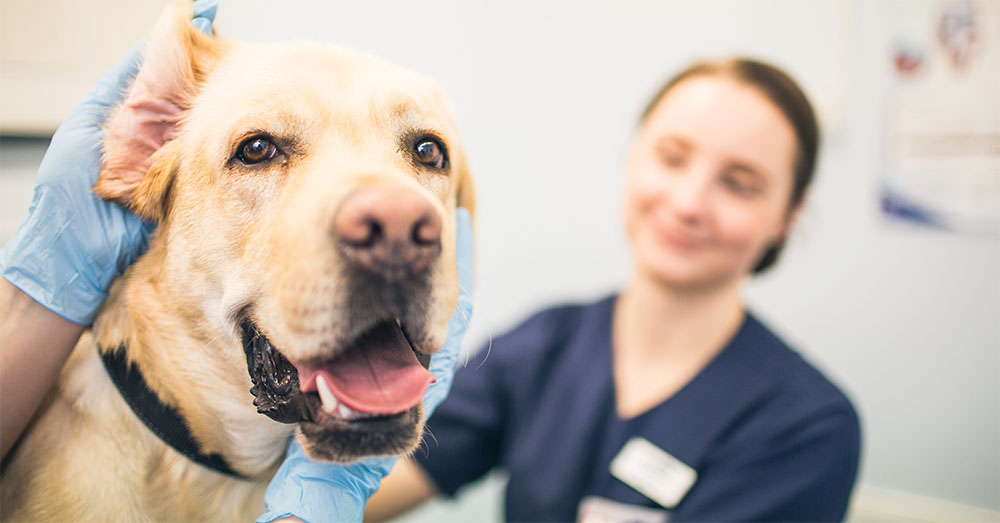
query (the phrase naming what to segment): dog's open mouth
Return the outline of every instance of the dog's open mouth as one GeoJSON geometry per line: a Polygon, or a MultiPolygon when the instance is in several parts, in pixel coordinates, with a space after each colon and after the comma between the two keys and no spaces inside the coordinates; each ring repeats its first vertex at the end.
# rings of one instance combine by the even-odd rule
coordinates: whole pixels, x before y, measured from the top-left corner
{"type": "Polygon", "coordinates": [[[395,320],[384,321],[364,333],[349,346],[331,359],[292,363],[280,353],[249,319],[241,322],[243,341],[249,372],[253,382],[254,403],[259,412],[283,423],[347,424],[355,429],[403,415],[419,404],[426,389],[436,379],[427,369],[431,357],[416,350],[406,336],[404,326],[395,320]]]}

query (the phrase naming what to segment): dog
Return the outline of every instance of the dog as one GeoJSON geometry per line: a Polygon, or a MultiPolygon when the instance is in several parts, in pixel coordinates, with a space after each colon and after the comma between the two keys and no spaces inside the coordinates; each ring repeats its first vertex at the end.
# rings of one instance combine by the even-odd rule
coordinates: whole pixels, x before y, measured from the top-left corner
{"type": "Polygon", "coordinates": [[[422,436],[421,396],[434,376],[427,371],[429,357],[443,345],[458,293],[454,244],[456,207],[474,209],[474,187],[452,112],[432,81],[364,54],[327,45],[302,43],[258,44],[225,41],[192,28],[190,0],[176,0],[161,17],[145,51],[143,64],[126,98],[104,123],[103,166],[94,192],[158,224],[147,252],[116,281],[92,328],[83,335],[42,408],[4,465],[2,484],[3,520],[185,520],[250,521],[263,512],[263,492],[282,460],[289,436],[296,437],[311,458],[340,463],[413,451],[422,436]]]}

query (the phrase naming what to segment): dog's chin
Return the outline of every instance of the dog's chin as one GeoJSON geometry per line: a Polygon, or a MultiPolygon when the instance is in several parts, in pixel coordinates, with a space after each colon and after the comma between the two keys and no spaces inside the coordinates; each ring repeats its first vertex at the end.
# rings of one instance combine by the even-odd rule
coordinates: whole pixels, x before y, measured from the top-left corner
{"type": "MultiPolygon", "coordinates": [[[[347,463],[370,457],[410,453],[418,444],[423,427],[420,400],[424,389],[411,390],[409,402],[383,405],[355,401],[350,395],[340,398],[332,395],[331,388],[343,394],[336,385],[329,386],[319,375],[337,381],[323,367],[337,364],[332,362],[293,363],[271,344],[251,320],[245,319],[240,323],[249,372],[253,385],[251,391],[257,411],[279,422],[299,425],[301,443],[310,457],[317,460],[347,463]]],[[[399,352],[405,346],[414,352],[408,356],[396,354],[395,359],[409,360],[410,374],[426,372],[430,358],[412,348],[398,324],[384,322],[360,337],[347,351],[376,350],[394,342],[399,352]],[[423,370],[413,368],[417,362],[423,370]]]]}

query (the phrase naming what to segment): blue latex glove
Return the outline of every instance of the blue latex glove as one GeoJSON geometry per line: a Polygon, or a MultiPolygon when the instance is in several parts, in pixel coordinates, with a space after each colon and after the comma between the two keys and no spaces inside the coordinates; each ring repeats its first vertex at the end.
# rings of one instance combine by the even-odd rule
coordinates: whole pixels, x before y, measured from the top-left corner
{"type": "MultiPolygon", "coordinates": [[[[398,458],[376,458],[349,465],[337,465],[315,462],[308,458],[300,445],[292,438],[284,462],[271,482],[265,494],[266,512],[257,522],[268,522],[278,518],[293,515],[307,522],[314,523],[326,521],[362,521],[366,501],[378,488],[382,478],[389,473],[398,458]]],[[[448,336],[442,349],[432,357],[429,369],[438,380],[428,388],[423,399],[424,416],[428,418],[447,395],[451,387],[461,343],[471,318],[472,308],[471,292],[474,283],[472,230],[470,214],[461,208],[456,211],[456,253],[459,290],[459,298],[449,324],[448,336]]]]}
{"type": "MultiPolygon", "coordinates": [[[[119,64],[104,75],[94,90],[75,108],[57,130],[40,165],[28,218],[0,250],[0,275],[44,306],[65,319],[78,324],[88,324],[92,322],[112,282],[146,249],[149,235],[156,225],[144,222],[121,206],[97,198],[91,190],[100,172],[102,131],[100,127],[112,108],[122,100],[140,66],[142,43],[131,50],[119,64]]],[[[193,25],[209,35],[216,12],[216,0],[198,0],[194,5],[193,25]]]]}

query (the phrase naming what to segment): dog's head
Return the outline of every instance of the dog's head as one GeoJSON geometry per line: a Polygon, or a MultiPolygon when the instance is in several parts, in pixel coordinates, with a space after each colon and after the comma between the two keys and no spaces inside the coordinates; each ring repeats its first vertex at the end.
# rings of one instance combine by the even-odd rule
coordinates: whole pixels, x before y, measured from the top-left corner
{"type": "Polygon", "coordinates": [[[454,218],[456,206],[473,209],[473,192],[464,153],[448,108],[437,88],[425,78],[361,54],[320,44],[238,44],[203,35],[190,25],[191,7],[184,1],[175,2],[160,22],[127,100],[105,124],[105,164],[95,192],[159,223],[150,251],[162,253],[162,286],[175,302],[175,314],[191,316],[178,324],[199,326],[231,340],[227,361],[251,378],[258,411],[284,423],[299,423],[301,440],[311,457],[341,462],[413,450],[422,430],[420,399],[433,377],[426,369],[430,355],[442,347],[457,295],[454,218]]]}

